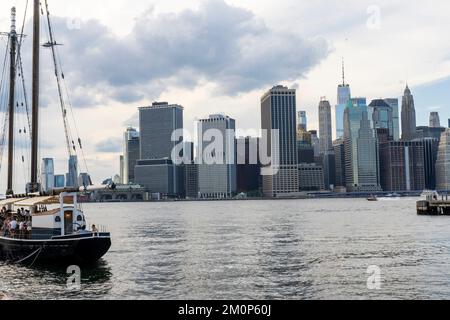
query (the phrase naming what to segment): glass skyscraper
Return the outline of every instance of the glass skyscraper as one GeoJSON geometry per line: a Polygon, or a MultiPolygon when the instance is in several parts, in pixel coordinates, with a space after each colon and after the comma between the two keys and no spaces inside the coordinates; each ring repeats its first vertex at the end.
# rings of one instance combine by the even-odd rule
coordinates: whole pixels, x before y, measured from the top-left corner
{"type": "Polygon", "coordinates": [[[400,139],[400,121],[399,104],[399,100],[395,98],[388,98],[383,100],[392,108],[393,126],[393,137],[394,141],[399,141],[400,139]]]}
{"type": "Polygon", "coordinates": [[[368,109],[366,105],[362,103],[363,99],[356,99],[348,103],[344,116],[344,126],[345,166],[347,191],[351,192],[370,191],[377,191],[381,190],[379,182],[379,175],[377,149],[377,144],[374,132],[371,126],[368,114],[368,109]]]}
{"type": "Polygon", "coordinates": [[[74,156],[70,156],[68,163],[68,171],[66,179],[66,187],[73,188],[79,187],[78,186],[78,159],[76,155],[74,156]]]}
{"type": "Polygon", "coordinates": [[[344,134],[344,113],[348,102],[351,97],[351,91],[350,86],[344,83],[338,86],[338,97],[337,99],[338,103],[335,108],[336,126],[336,139],[338,139],[343,138],[344,134]]]}
{"type": "Polygon", "coordinates": [[[55,185],[54,170],[54,160],[51,158],[44,158],[43,160],[42,158],[41,173],[41,182],[42,190],[46,192],[51,190],[54,189],[55,185]]]}

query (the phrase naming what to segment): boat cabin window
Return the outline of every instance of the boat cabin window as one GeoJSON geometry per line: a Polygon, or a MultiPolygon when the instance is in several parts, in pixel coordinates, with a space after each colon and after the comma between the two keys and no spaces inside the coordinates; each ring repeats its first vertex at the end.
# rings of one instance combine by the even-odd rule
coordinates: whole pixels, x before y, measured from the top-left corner
{"type": "Polygon", "coordinates": [[[77,216],[77,221],[79,222],[83,221],[83,217],[80,215],[77,216]]]}
{"type": "Polygon", "coordinates": [[[62,222],[61,221],[61,220],[60,216],[56,216],[55,218],[55,222],[58,223],[62,222]]]}

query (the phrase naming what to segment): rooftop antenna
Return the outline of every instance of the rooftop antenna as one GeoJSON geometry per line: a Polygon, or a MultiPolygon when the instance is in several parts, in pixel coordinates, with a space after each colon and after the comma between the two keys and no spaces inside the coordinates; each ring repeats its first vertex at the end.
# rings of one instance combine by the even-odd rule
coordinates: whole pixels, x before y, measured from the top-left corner
{"type": "Polygon", "coordinates": [[[342,74],[343,86],[345,86],[346,85],[345,80],[345,61],[343,56],[342,58],[342,74]]]}

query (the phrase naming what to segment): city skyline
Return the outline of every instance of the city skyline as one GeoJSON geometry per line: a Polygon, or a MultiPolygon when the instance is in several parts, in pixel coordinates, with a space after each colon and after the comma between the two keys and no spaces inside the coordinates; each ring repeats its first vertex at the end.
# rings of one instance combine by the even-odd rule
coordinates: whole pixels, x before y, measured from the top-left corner
{"type": "MultiPolygon", "coordinates": [[[[295,29],[298,19],[290,18],[296,14],[307,15],[316,12],[310,6],[290,1],[281,1],[274,10],[273,4],[257,5],[241,1],[188,1],[181,3],[177,1],[155,2],[151,11],[149,1],[138,1],[134,7],[127,6],[124,1],[117,1],[107,10],[96,10],[97,5],[84,0],[73,4],[63,4],[56,2],[52,11],[55,17],[70,17],[58,19],[57,37],[65,44],[61,49],[69,83],[72,88],[76,115],[81,122],[80,127],[85,144],[88,163],[95,182],[120,172],[116,159],[120,152],[121,132],[130,125],[136,125],[137,108],[155,101],[170,101],[181,104],[186,108],[185,125],[188,129],[195,118],[201,118],[211,113],[225,113],[237,120],[238,128],[258,128],[259,120],[254,117],[260,95],[272,85],[279,83],[297,88],[298,109],[307,111],[310,116],[308,120],[310,129],[318,129],[318,116],[315,111],[320,96],[326,96],[334,108],[337,83],[341,83],[341,60],[344,55],[346,62],[346,79],[355,94],[367,96],[369,100],[383,96],[401,98],[401,93],[407,80],[415,95],[418,120],[418,125],[427,125],[430,112],[438,109],[443,124],[450,116],[443,106],[449,94],[445,91],[446,59],[442,54],[449,51],[445,44],[430,38],[430,45],[418,44],[406,37],[404,47],[415,52],[414,58],[399,57],[407,49],[391,50],[385,54],[373,49],[386,41],[394,45],[386,35],[393,32],[392,37],[400,37],[415,27],[408,21],[420,11],[422,20],[430,16],[428,10],[411,10],[392,2],[381,1],[379,5],[382,17],[380,30],[367,28],[369,3],[359,2],[346,13],[352,18],[342,22],[337,15],[327,25],[319,27],[312,18],[302,21],[301,30],[295,29]],[[247,82],[236,82],[243,87],[225,93],[221,92],[208,75],[202,84],[193,79],[190,87],[170,80],[162,92],[155,92],[142,81],[145,88],[133,96],[129,88],[131,74],[121,68],[123,75],[115,75],[120,84],[112,88],[110,98],[86,104],[86,98],[91,97],[91,92],[82,100],[83,92],[78,80],[73,55],[78,53],[75,45],[89,29],[87,20],[91,19],[92,28],[99,31],[94,34],[109,34],[116,47],[122,42],[120,36],[127,35],[136,24],[134,18],[139,16],[138,22],[152,21],[158,27],[163,19],[162,13],[171,13],[182,19],[187,11],[193,13],[193,22],[180,19],[180,23],[196,23],[201,21],[201,14],[212,14],[218,6],[231,14],[243,14],[242,21],[262,22],[265,26],[256,33],[266,33],[271,36],[294,34],[300,39],[308,40],[318,37],[327,43],[328,54],[308,68],[298,67],[297,76],[288,71],[275,77],[265,76],[256,87],[242,91],[247,82]],[[118,97],[128,95],[140,101],[123,102],[118,97]],[[393,28],[400,19],[406,23],[402,29],[393,28]],[[395,74],[400,76],[386,77],[386,74],[395,74]],[[429,55],[427,59],[421,59],[425,54],[429,55]],[[113,19],[120,15],[124,19],[113,19]],[[296,10],[286,10],[293,6],[296,10]],[[395,70],[385,73],[395,66],[395,70]],[[369,65],[366,61],[375,61],[369,65]]],[[[55,114],[54,101],[48,100],[49,107],[42,112],[47,119],[55,119],[56,127],[43,137],[43,149],[42,156],[55,158],[55,171],[63,172],[67,162],[62,146],[64,141],[52,140],[61,129],[55,114]]],[[[0,7],[6,10],[17,4],[20,13],[20,1],[4,1],[0,7]]],[[[9,30],[9,17],[1,17],[0,24],[2,30],[9,30]]],[[[429,33],[438,36],[446,27],[429,24],[434,31],[429,33]]],[[[338,5],[336,1],[326,1],[317,6],[331,8],[338,5]]],[[[107,47],[107,41],[100,37],[100,49],[107,47]]],[[[289,46],[287,54],[293,55],[298,48],[289,46]]],[[[202,21],[202,27],[209,27],[214,21],[202,21]]],[[[189,73],[179,79],[189,83],[189,73]]],[[[229,70],[227,65],[216,65],[221,70],[229,70]]],[[[220,22],[224,24],[231,18],[226,16],[220,22]]],[[[214,67],[217,60],[213,59],[209,65],[214,67]]],[[[447,2],[440,2],[440,7],[448,6],[447,2]]],[[[301,49],[301,56],[310,51],[301,49]]],[[[260,38],[262,45],[269,40],[260,38]]],[[[102,82],[101,78],[95,77],[95,81],[102,82]]],[[[105,77],[109,80],[109,74],[105,71],[105,77]]],[[[93,64],[97,57],[91,57],[93,64]]]]}

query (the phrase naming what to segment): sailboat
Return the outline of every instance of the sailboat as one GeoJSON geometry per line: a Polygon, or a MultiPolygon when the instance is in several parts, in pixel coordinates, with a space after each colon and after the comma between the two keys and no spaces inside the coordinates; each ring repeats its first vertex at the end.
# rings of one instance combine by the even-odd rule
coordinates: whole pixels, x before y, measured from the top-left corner
{"type": "MultiPolygon", "coordinates": [[[[0,220],[5,227],[0,232],[0,261],[29,264],[39,263],[60,264],[65,263],[82,265],[95,263],[107,253],[111,246],[111,236],[110,232],[100,231],[93,225],[92,230],[88,230],[86,219],[78,199],[79,193],[101,188],[113,188],[113,186],[70,188],[55,189],[48,192],[42,192],[38,179],[39,99],[40,9],[40,0],[33,0],[33,53],[31,131],[31,179],[26,188],[27,193],[23,195],[15,195],[13,189],[14,133],[14,113],[15,103],[14,99],[16,57],[18,35],[16,31],[15,20],[15,8],[12,9],[12,26],[9,34],[10,48],[10,74],[9,110],[8,183],[7,198],[0,201],[0,220]]],[[[48,12],[47,1],[45,3],[48,12]]]]}

